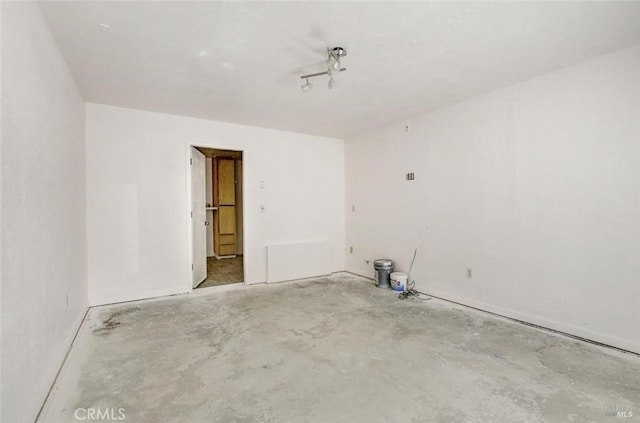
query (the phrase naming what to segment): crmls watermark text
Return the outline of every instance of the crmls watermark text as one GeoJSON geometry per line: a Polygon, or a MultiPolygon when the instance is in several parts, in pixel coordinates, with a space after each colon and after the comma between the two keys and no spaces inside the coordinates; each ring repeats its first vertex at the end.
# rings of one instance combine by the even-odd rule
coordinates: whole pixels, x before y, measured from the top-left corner
{"type": "Polygon", "coordinates": [[[628,404],[606,404],[605,407],[605,415],[614,417],[623,418],[629,418],[633,417],[633,413],[632,406],[628,404]]]}
{"type": "Polygon", "coordinates": [[[76,420],[85,421],[123,421],[126,417],[124,408],[79,408],[74,411],[74,416],[76,420]]]}

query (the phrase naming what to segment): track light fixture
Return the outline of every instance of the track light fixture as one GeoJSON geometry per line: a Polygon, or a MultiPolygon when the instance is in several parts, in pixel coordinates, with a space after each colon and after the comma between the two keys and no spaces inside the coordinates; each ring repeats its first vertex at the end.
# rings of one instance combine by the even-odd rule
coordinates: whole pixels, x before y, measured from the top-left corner
{"type": "Polygon", "coordinates": [[[300,78],[307,80],[301,87],[302,91],[305,92],[309,91],[313,85],[309,83],[309,78],[325,75],[329,75],[328,88],[333,89],[336,84],[334,77],[335,74],[347,70],[341,64],[341,58],[347,55],[346,49],[339,47],[335,47],[327,50],[328,57],[327,62],[327,71],[315,73],[301,76],[300,78]]]}

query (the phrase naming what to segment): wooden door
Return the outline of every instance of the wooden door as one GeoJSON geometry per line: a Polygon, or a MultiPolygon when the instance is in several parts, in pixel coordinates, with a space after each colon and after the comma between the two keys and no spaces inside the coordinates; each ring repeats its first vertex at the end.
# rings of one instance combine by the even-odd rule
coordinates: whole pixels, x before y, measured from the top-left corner
{"type": "Polygon", "coordinates": [[[217,209],[214,219],[214,243],[215,251],[217,256],[224,256],[235,255],[237,250],[236,217],[235,160],[232,158],[214,158],[214,170],[215,174],[214,183],[214,205],[217,209]]]}

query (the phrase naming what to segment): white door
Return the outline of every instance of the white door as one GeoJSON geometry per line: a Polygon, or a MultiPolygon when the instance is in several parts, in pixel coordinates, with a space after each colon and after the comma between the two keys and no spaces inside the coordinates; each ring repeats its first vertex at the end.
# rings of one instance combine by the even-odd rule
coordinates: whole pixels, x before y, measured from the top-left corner
{"type": "Polygon", "coordinates": [[[192,283],[194,288],[207,277],[206,238],[206,213],[205,204],[206,200],[205,181],[205,156],[193,147],[191,147],[191,174],[192,196],[192,243],[193,259],[192,268],[192,283]]]}

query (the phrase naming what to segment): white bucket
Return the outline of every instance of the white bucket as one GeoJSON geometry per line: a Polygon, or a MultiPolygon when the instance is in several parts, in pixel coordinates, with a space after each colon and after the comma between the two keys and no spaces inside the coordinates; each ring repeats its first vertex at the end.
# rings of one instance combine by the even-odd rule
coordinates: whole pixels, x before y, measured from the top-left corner
{"type": "Polygon", "coordinates": [[[407,274],[402,272],[394,272],[390,274],[390,278],[391,290],[399,292],[405,292],[407,285],[407,274]]]}

